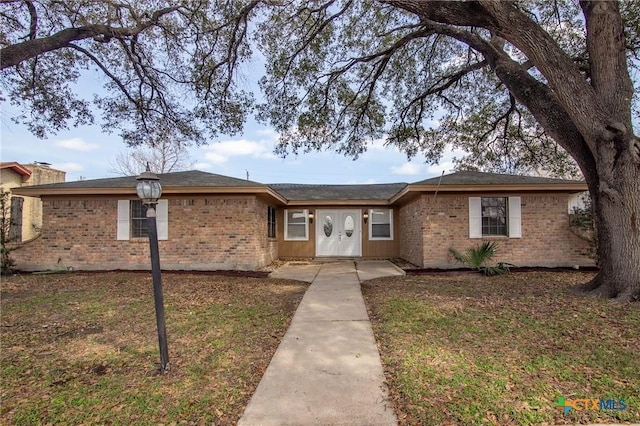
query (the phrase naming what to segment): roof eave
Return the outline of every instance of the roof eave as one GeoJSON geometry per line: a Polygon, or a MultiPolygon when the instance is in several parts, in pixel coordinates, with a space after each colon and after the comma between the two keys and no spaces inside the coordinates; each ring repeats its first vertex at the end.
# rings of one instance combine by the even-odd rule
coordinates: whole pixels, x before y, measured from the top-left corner
{"type": "MultiPolygon", "coordinates": [[[[14,190],[14,194],[34,197],[51,196],[75,196],[118,195],[137,196],[135,187],[119,188],[41,188],[21,187],[14,190]]],[[[229,187],[211,186],[205,187],[198,186],[194,187],[163,187],[163,195],[190,194],[265,194],[274,198],[285,204],[287,200],[279,194],[266,186],[237,186],[229,187]]]]}
{"type": "Polygon", "coordinates": [[[320,200],[314,199],[307,200],[288,200],[287,206],[311,206],[309,205],[318,206],[347,206],[360,205],[364,206],[375,205],[389,205],[391,204],[389,200],[371,199],[361,199],[363,200],[355,199],[348,200],[340,199],[324,199],[320,200]]]}
{"type": "Polygon", "coordinates": [[[411,184],[396,194],[390,201],[394,203],[398,201],[410,193],[416,193],[423,192],[427,193],[474,192],[567,192],[580,192],[589,190],[586,183],[578,182],[568,182],[566,183],[552,183],[530,184],[449,184],[445,185],[429,184],[411,184]]]}
{"type": "Polygon", "coordinates": [[[5,169],[5,168],[14,170],[18,175],[29,177],[32,173],[33,172],[22,165],[16,162],[8,162],[10,163],[6,163],[2,164],[2,168],[5,169]]]}

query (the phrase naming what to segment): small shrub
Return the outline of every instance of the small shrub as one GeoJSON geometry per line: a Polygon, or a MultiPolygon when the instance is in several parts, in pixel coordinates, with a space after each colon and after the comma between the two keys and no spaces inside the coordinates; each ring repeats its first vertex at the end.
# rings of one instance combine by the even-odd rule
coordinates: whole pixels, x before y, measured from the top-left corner
{"type": "Polygon", "coordinates": [[[501,275],[509,273],[511,267],[516,266],[506,262],[499,262],[494,265],[487,265],[486,263],[492,259],[498,250],[498,244],[495,242],[485,241],[478,245],[478,246],[467,249],[464,253],[462,253],[451,247],[449,251],[457,261],[466,265],[473,269],[481,272],[488,276],[501,275]]]}

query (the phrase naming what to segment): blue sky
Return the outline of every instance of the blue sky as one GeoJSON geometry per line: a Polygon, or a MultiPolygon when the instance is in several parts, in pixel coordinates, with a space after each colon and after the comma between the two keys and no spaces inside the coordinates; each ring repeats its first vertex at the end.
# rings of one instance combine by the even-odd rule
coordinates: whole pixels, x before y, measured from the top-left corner
{"type": "MultiPolygon", "coordinates": [[[[189,155],[195,169],[245,179],[248,171],[250,180],[266,183],[323,183],[332,184],[414,182],[446,172],[451,172],[453,168],[451,161],[454,153],[447,154],[437,166],[426,165],[422,157],[413,158],[409,163],[405,155],[392,148],[384,147],[382,141],[374,141],[368,151],[355,161],[333,152],[326,152],[292,155],[282,159],[272,153],[279,134],[250,120],[246,125],[244,134],[238,137],[221,137],[204,146],[190,148],[189,155]]],[[[117,133],[105,134],[98,125],[73,128],[42,140],[30,134],[26,127],[11,122],[12,107],[2,104],[0,158],[4,161],[16,161],[22,163],[37,161],[51,163],[54,168],[66,171],[67,181],[74,181],[81,178],[92,179],[117,176],[112,171],[117,155],[128,150],[117,133]]]]}

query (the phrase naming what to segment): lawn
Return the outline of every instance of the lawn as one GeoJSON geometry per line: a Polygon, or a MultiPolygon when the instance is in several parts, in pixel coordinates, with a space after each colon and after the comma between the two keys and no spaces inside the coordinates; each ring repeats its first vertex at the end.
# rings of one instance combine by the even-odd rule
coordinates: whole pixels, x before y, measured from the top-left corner
{"type": "Polygon", "coordinates": [[[240,416],[275,351],[306,288],[306,284],[292,281],[196,274],[163,274],[167,330],[171,371],[165,375],[156,374],[159,360],[151,277],[149,273],[106,272],[2,277],[1,298],[0,375],[1,397],[0,424],[234,424],[240,416]]]}
{"type": "Polygon", "coordinates": [[[630,422],[640,423],[640,304],[624,304],[583,296],[572,290],[575,284],[587,281],[591,275],[584,273],[520,272],[498,277],[487,277],[471,273],[432,274],[378,279],[363,283],[363,291],[381,353],[392,399],[402,424],[461,424],[514,424],[521,425],[630,422]],[[566,415],[556,407],[559,396],[567,400],[586,399],[615,399],[615,407],[620,408],[619,399],[624,398],[625,410],[571,410],[566,415]]]}
{"type": "MultiPolygon", "coordinates": [[[[307,285],[292,281],[205,274],[163,274],[171,372],[165,375],[156,374],[159,360],[151,278],[149,273],[112,272],[17,276],[3,279],[1,289],[0,384],[2,395],[0,424],[234,424],[240,416],[282,337],[307,285]]],[[[365,282],[362,287],[382,356],[392,399],[401,424],[525,424],[607,422],[640,422],[640,306],[584,297],[571,290],[574,284],[588,280],[588,273],[520,272],[501,277],[485,277],[477,274],[457,273],[385,278],[365,282]],[[626,410],[562,411],[554,407],[560,397],[571,399],[624,399],[626,410]]]]}

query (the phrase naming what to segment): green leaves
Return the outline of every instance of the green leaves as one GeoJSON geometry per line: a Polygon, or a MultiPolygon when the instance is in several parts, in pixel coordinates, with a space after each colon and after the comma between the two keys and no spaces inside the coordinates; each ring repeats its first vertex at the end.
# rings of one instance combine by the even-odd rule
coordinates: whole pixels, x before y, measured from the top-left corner
{"type": "Polygon", "coordinates": [[[158,135],[155,130],[170,123],[174,137],[186,143],[203,143],[220,132],[231,136],[241,130],[254,101],[252,95],[236,81],[237,67],[248,59],[251,49],[247,39],[249,19],[257,3],[198,0],[173,2],[169,7],[164,1],[144,2],[133,4],[112,2],[52,1],[2,4],[0,16],[0,37],[3,55],[16,51],[29,52],[29,58],[3,70],[3,91],[20,112],[13,120],[27,125],[35,136],[42,137],[69,127],[93,123],[96,107],[101,110],[103,129],[108,132],[118,129],[128,146],[152,145],[158,135]],[[82,77],[98,78],[107,91],[97,91],[92,103],[77,92],[77,87],[82,77]]]}
{"type": "Polygon", "coordinates": [[[488,276],[500,275],[507,274],[514,265],[504,262],[500,262],[495,265],[486,265],[486,263],[494,258],[498,249],[498,244],[494,241],[485,241],[475,247],[469,248],[463,253],[460,252],[453,248],[450,248],[449,251],[457,261],[466,265],[475,270],[481,271],[488,276]]]}

